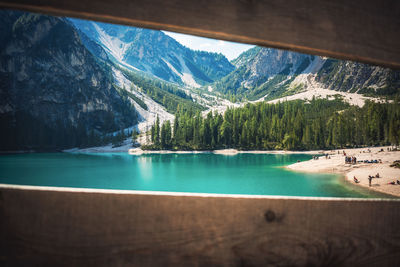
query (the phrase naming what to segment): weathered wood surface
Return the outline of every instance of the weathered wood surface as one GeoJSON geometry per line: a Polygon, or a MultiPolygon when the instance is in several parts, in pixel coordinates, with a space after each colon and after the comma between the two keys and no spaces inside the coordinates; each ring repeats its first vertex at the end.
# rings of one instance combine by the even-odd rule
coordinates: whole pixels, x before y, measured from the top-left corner
{"type": "Polygon", "coordinates": [[[0,0],[0,7],[15,8],[31,11],[84,18],[151,28],[168,30],[209,37],[288,49],[308,53],[366,62],[400,69],[400,1],[386,0],[337,0],[333,1],[305,0],[301,1],[295,0],[222,0],[218,1],[208,0],[73,0],[66,1],[49,0],[0,0]]]}
{"type": "Polygon", "coordinates": [[[157,195],[59,191],[31,189],[6,188],[2,187],[0,191],[0,265],[47,266],[69,265],[76,266],[224,266],[400,266],[400,202],[391,200],[379,201],[355,200],[309,199],[248,198],[157,195]]]}

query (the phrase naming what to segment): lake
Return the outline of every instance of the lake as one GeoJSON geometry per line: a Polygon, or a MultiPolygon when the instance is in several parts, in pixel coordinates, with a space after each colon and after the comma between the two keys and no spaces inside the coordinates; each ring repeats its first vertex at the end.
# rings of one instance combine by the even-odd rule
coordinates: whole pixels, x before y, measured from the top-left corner
{"type": "Polygon", "coordinates": [[[30,154],[0,155],[0,183],[24,185],[53,186],[68,187],[135,190],[181,192],[260,195],[308,196],[329,197],[369,197],[366,193],[355,189],[351,186],[346,184],[341,176],[330,174],[311,174],[299,173],[287,170],[282,167],[295,162],[311,159],[312,155],[294,154],[283,155],[269,154],[239,154],[232,156],[209,154],[156,154],[136,156],[125,153],[103,153],[89,154],[67,153],[34,153],[30,154]]]}

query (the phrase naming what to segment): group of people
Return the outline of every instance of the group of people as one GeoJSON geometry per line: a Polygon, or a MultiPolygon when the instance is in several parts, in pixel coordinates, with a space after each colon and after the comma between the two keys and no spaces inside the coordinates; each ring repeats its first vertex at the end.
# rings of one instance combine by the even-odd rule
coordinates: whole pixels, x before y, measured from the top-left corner
{"type": "Polygon", "coordinates": [[[378,172],[375,176],[368,175],[370,176],[368,178],[369,182],[369,186],[371,186],[372,180],[374,178],[380,178],[380,176],[378,172]]]}
{"type": "MultiPolygon", "coordinates": [[[[375,176],[371,176],[371,175],[368,176],[369,186],[373,185],[372,184],[372,179],[375,178],[381,178],[378,172],[375,176]]],[[[396,185],[400,185],[400,181],[398,180],[394,181],[392,181],[387,184],[396,185]]],[[[360,183],[360,180],[354,176],[353,179],[355,183],[360,183]]]]}
{"type": "Polygon", "coordinates": [[[374,160],[365,160],[361,162],[368,163],[382,163],[382,160],[381,159],[377,160],[376,159],[374,160]]]}
{"type": "MultiPolygon", "coordinates": [[[[357,163],[357,159],[355,156],[346,156],[345,159],[345,163],[348,164],[355,164],[357,163]]],[[[365,163],[382,163],[382,160],[380,159],[377,159],[373,160],[362,160],[358,161],[358,162],[365,163]]]]}
{"type": "MultiPolygon", "coordinates": [[[[378,172],[375,176],[373,176],[369,175],[368,178],[369,182],[369,186],[371,186],[372,182],[372,179],[375,178],[380,178],[380,176],[378,172]]],[[[358,179],[354,176],[353,179],[355,183],[360,183],[360,180],[358,179]]]]}
{"type": "Polygon", "coordinates": [[[351,164],[356,164],[357,162],[357,158],[353,156],[349,157],[351,156],[346,156],[345,159],[345,163],[348,164],[346,163],[351,164]]]}

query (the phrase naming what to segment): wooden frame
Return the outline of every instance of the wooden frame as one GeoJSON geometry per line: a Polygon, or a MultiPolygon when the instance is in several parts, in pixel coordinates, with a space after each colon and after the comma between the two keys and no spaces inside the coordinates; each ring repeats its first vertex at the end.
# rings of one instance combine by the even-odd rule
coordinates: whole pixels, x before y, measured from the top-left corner
{"type": "Polygon", "coordinates": [[[0,7],[11,8],[58,15],[84,18],[150,28],[167,30],[221,39],[255,44],[344,59],[348,59],[395,68],[400,68],[400,2],[389,0],[340,0],[330,1],[308,0],[299,1],[295,0],[184,0],[77,0],[62,1],[56,0],[0,0],[0,7]]]}
{"type": "Polygon", "coordinates": [[[26,265],[110,266],[231,266],[235,265],[246,266],[400,266],[400,241],[399,237],[400,201],[387,200],[279,197],[257,196],[229,196],[210,194],[156,193],[152,192],[13,186],[2,185],[0,189],[0,235],[0,265],[26,265]]]}
{"type": "MultiPolygon", "coordinates": [[[[400,211],[398,200],[333,199],[273,197],[234,196],[101,190],[92,190],[0,185],[0,265],[128,265],[145,266],[193,265],[310,266],[400,266],[400,244],[399,233],[400,211]]],[[[91,19],[137,26],[175,31],[203,36],[262,45],[400,68],[400,1],[345,0],[331,1],[307,0],[303,1],[241,0],[214,1],[208,0],[112,0],[73,0],[67,1],[45,0],[0,0],[0,7],[91,19]]]]}

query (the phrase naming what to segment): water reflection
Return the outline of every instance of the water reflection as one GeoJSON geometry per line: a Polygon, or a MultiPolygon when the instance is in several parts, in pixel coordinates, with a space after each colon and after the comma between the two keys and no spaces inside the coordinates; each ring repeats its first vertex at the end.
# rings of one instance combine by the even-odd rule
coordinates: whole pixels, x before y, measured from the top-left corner
{"type": "Polygon", "coordinates": [[[161,191],[235,194],[281,195],[298,196],[335,196],[340,197],[347,196],[358,197],[363,196],[339,182],[338,176],[334,175],[296,173],[287,170],[281,167],[301,159],[301,161],[310,159],[311,155],[294,154],[290,155],[268,154],[238,154],[233,156],[217,155],[209,153],[199,154],[146,154],[138,156],[125,153],[104,153],[82,154],[56,153],[52,154],[34,154],[8,155],[0,157],[0,183],[98,188],[161,191]]]}

